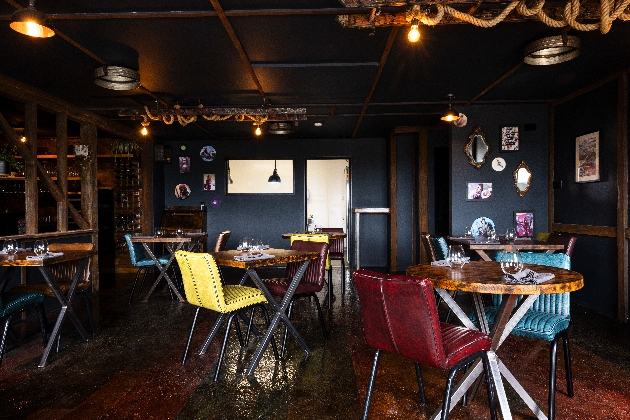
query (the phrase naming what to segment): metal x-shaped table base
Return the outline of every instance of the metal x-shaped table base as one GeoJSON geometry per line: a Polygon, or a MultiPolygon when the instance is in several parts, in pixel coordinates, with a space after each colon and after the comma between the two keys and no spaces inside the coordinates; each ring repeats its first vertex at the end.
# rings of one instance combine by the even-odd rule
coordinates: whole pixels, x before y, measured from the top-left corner
{"type": "Polygon", "coordinates": [[[162,278],[165,278],[170,289],[174,292],[177,297],[179,302],[187,302],[182,296],[177,287],[175,286],[167,272],[168,269],[175,259],[175,252],[179,251],[184,246],[184,242],[175,242],[175,248],[170,243],[166,242],[165,245],[170,253],[170,257],[168,261],[165,265],[161,265],[158,259],[150,248],[147,242],[143,242],[143,245],[149,256],[152,258],[160,272],[158,277],[148,292],[142,300],[142,302],[147,302],[149,297],[157,286],[162,278]]]}
{"type": "MultiPolygon", "coordinates": [[[[517,303],[518,295],[505,295],[496,317],[491,332],[487,324],[481,294],[473,292],[473,299],[482,332],[489,334],[492,339],[491,350],[488,354],[493,378],[493,382],[499,404],[500,413],[503,420],[508,420],[512,418],[502,381],[500,375],[504,377],[539,420],[547,420],[547,417],[537,404],[520,384],[501,360],[496,356],[496,351],[540,295],[529,295],[517,303]]],[[[454,388],[449,411],[453,409],[464,395],[481,375],[483,371],[482,361],[476,361],[454,388]]],[[[466,327],[475,330],[479,330],[472,322],[446,290],[435,288],[436,292],[442,297],[443,301],[466,327]]],[[[431,415],[431,420],[435,420],[441,417],[441,408],[431,415]]]]}

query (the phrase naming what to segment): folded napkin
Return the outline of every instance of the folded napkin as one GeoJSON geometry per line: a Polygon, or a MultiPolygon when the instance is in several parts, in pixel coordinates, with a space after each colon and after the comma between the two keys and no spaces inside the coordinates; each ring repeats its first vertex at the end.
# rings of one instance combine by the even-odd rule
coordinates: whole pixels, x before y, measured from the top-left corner
{"type": "Polygon", "coordinates": [[[505,279],[506,283],[515,284],[539,284],[545,282],[554,278],[554,275],[551,273],[537,273],[530,269],[526,269],[522,271],[513,275],[505,274],[505,279]]]}
{"type": "MultiPolygon", "coordinates": [[[[437,260],[439,261],[435,261],[431,262],[431,265],[436,266],[446,267],[450,267],[450,265],[448,261],[446,260],[437,260]]],[[[465,256],[464,261],[465,264],[470,262],[470,258],[465,256]]]]}
{"type": "Polygon", "coordinates": [[[243,262],[248,261],[253,261],[257,260],[270,259],[275,257],[275,255],[274,255],[262,253],[258,255],[248,256],[250,255],[234,256],[234,260],[243,262]]]}
{"type": "Polygon", "coordinates": [[[51,258],[63,255],[63,252],[48,252],[42,255],[32,255],[26,256],[27,261],[28,260],[42,260],[46,258],[51,258]]]}

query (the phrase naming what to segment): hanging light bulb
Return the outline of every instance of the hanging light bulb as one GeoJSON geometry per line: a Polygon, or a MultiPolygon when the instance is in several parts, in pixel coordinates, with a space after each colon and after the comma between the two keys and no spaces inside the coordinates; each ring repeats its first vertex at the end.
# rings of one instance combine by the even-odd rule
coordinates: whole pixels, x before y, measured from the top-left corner
{"type": "Polygon", "coordinates": [[[448,106],[447,110],[442,114],[441,120],[449,122],[453,122],[458,120],[459,118],[459,113],[452,108],[452,103],[451,103],[454,98],[454,94],[448,94],[449,103],[448,106]]]}
{"type": "Polygon", "coordinates": [[[254,132],[256,136],[260,136],[262,133],[262,131],[259,124],[257,124],[257,126],[254,132]]]}
{"type": "Polygon", "coordinates": [[[25,35],[41,38],[53,37],[55,33],[45,15],[41,12],[35,9],[35,0],[29,0],[29,4],[28,7],[16,10],[11,16],[11,22],[10,27],[14,30],[25,35]]]}
{"type": "Polygon", "coordinates": [[[419,24],[418,20],[414,18],[411,24],[411,28],[408,34],[408,38],[409,42],[415,43],[416,42],[420,39],[419,24]]]}
{"type": "Polygon", "coordinates": [[[274,161],[274,169],[273,174],[269,177],[268,182],[279,183],[281,182],[281,178],[279,176],[277,172],[276,163],[275,159],[274,161]]]}
{"type": "Polygon", "coordinates": [[[141,122],[142,128],[140,131],[140,133],[144,136],[148,135],[149,134],[148,127],[150,123],[150,122],[146,120],[146,115],[145,117],[145,121],[143,121],[141,122]]]}

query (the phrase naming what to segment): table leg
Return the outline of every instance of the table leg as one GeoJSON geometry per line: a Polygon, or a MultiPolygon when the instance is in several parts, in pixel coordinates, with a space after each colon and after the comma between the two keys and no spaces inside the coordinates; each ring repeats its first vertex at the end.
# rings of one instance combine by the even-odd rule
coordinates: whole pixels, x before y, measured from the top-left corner
{"type": "Polygon", "coordinates": [[[478,249],[476,250],[475,250],[482,259],[482,260],[487,261],[492,261],[492,260],[487,254],[484,250],[478,249]]]}
{"type": "Polygon", "coordinates": [[[176,248],[172,248],[167,243],[167,247],[170,253],[170,257],[167,263],[163,267],[157,258],[146,242],[143,242],[143,245],[148,254],[153,260],[160,272],[158,277],[148,292],[142,300],[142,302],[147,302],[149,297],[157,286],[163,277],[166,279],[168,285],[177,297],[179,302],[187,302],[182,296],[177,288],[176,288],[167,272],[168,269],[174,260],[175,258],[175,252],[180,250],[184,243],[180,242],[177,243],[176,248]]]}
{"type": "Polygon", "coordinates": [[[293,336],[308,357],[310,354],[310,350],[303,339],[292,324],[287,316],[286,311],[291,301],[293,295],[310,261],[306,260],[301,265],[293,279],[280,305],[279,306],[274,297],[267,289],[255,270],[251,269],[247,269],[247,273],[263,292],[269,303],[276,312],[269,326],[250,363],[246,372],[246,376],[251,376],[258,365],[261,358],[269,343],[274,332],[279,325],[280,321],[284,322],[287,329],[293,336]]]}
{"type": "Polygon", "coordinates": [[[89,259],[84,257],[81,261],[66,296],[64,296],[54,279],[46,267],[39,267],[40,271],[42,275],[61,305],[61,309],[52,332],[49,338],[38,368],[45,367],[50,353],[55,343],[66,316],[68,316],[81,336],[84,341],[88,341],[88,337],[86,332],[75,314],[71,305],[71,301],[81,276],[89,259]]]}
{"type": "Polygon", "coordinates": [[[443,289],[435,288],[435,291],[439,294],[443,301],[452,311],[463,324],[467,328],[477,331],[479,330],[472,322],[466,314],[461,308],[447,291],[443,289]]]}

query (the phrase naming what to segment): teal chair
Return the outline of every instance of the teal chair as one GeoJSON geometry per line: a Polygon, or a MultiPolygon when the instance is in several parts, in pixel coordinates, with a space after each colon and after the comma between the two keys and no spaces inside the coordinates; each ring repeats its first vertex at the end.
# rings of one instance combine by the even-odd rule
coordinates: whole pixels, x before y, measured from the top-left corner
{"type": "Polygon", "coordinates": [[[12,318],[16,314],[31,308],[36,308],[41,327],[41,333],[44,347],[47,343],[47,326],[43,304],[44,296],[39,293],[21,293],[9,292],[7,293],[0,293],[0,319],[5,320],[4,328],[0,344],[0,364],[2,361],[8,332],[12,318]]]}
{"type": "MultiPolygon", "coordinates": [[[[152,258],[145,256],[145,250],[143,244],[138,242],[131,242],[131,234],[125,234],[124,237],[129,251],[131,264],[138,268],[129,298],[128,303],[131,304],[132,297],[140,274],[144,270],[143,280],[139,289],[138,296],[141,293],[148,271],[153,271],[156,265],[152,258]]],[[[170,258],[170,255],[158,255],[157,258],[161,265],[167,264],[170,258]]]]}
{"type": "MultiPolygon", "coordinates": [[[[570,293],[561,293],[557,294],[546,294],[540,295],[533,305],[518,323],[512,332],[514,335],[549,341],[551,345],[550,352],[550,368],[549,375],[548,416],[549,420],[553,420],[555,415],[556,367],[556,354],[558,341],[562,338],[563,344],[567,385],[567,393],[569,397],[574,397],[568,336],[570,321],[570,293]]],[[[565,254],[553,253],[522,252],[522,259],[525,264],[534,264],[565,269],[570,269],[571,265],[570,257],[565,254]]],[[[502,295],[493,295],[493,305],[485,310],[489,326],[493,323],[502,300],[502,295]]],[[[501,253],[496,256],[496,261],[500,261],[501,253]]]]}

